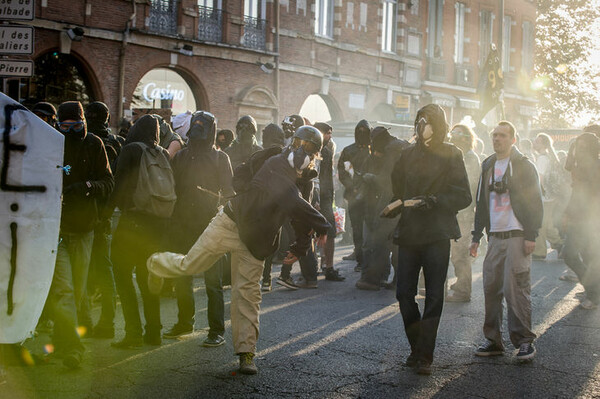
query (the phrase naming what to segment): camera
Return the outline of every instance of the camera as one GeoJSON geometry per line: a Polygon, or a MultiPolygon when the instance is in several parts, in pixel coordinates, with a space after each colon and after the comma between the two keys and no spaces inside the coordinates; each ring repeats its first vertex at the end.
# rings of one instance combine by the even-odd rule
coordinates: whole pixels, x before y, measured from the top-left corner
{"type": "Polygon", "coordinates": [[[508,191],[508,187],[507,183],[504,179],[500,181],[494,181],[489,187],[490,192],[495,192],[498,194],[503,194],[507,192],[508,191]]]}

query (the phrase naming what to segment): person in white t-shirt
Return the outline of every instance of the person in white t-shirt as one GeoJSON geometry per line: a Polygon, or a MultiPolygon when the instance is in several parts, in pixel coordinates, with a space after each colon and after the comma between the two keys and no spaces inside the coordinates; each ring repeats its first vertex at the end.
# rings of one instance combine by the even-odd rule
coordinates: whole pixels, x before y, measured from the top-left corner
{"type": "Polygon", "coordinates": [[[505,353],[501,330],[503,315],[503,299],[506,299],[508,310],[507,315],[510,340],[518,350],[517,360],[531,360],[536,352],[533,342],[537,336],[532,332],[531,315],[531,284],[530,277],[531,255],[535,247],[535,239],[542,224],[543,212],[542,198],[538,175],[535,166],[514,146],[516,133],[513,123],[501,121],[492,133],[494,153],[482,163],[482,171],[477,192],[475,222],[470,250],[471,256],[477,256],[479,244],[485,227],[488,237],[488,248],[483,267],[483,278],[485,302],[485,318],[483,330],[487,342],[476,350],[476,356],[496,356],[505,353]]]}

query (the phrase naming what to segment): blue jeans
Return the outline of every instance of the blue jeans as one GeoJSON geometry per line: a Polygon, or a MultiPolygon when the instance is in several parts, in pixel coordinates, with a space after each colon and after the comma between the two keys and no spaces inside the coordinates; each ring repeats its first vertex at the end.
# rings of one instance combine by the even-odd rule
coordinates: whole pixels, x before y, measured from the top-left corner
{"type": "Polygon", "coordinates": [[[53,343],[57,352],[67,353],[73,351],[83,352],[84,348],[77,333],[76,328],[78,324],[77,311],[81,304],[85,294],[88,272],[93,240],[93,232],[79,234],[61,233],[57,253],[56,264],[47,304],[54,320],[53,343]]]}
{"type": "Polygon", "coordinates": [[[396,296],[398,300],[404,323],[406,334],[410,344],[412,353],[419,359],[431,363],[433,360],[433,356],[439,323],[443,307],[445,291],[445,285],[450,253],[450,240],[442,240],[426,244],[404,247],[400,246],[398,252],[397,291],[396,296]],[[423,314],[420,313],[416,298],[419,274],[422,267],[425,278],[426,296],[423,314]]]}

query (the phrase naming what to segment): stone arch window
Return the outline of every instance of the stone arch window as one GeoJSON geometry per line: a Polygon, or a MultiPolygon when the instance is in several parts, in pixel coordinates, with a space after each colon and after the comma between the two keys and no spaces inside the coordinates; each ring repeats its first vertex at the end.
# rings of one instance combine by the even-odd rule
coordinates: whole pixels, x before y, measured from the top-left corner
{"type": "Polygon", "coordinates": [[[262,86],[250,86],[241,91],[237,97],[238,114],[238,118],[244,115],[250,115],[254,117],[258,125],[258,136],[261,137],[262,128],[270,123],[279,123],[275,120],[278,107],[278,101],[272,91],[266,87],[262,86]]]}

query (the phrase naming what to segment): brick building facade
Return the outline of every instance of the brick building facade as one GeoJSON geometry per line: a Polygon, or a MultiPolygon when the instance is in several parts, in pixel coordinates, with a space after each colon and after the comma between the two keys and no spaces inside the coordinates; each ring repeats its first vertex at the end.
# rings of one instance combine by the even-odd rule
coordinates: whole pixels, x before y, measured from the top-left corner
{"type": "MultiPolygon", "coordinates": [[[[281,121],[284,115],[298,113],[308,96],[317,95],[324,101],[335,125],[348,126],[363,118],[398,125],[410,125],[418,108],[431,101],[443,105],[453,123],[468,115],[477,118],[479,102],[476,91],[480,70],[490,43],[498,40],[498,0],[277,0],[36,0],[35,7],[35,47],[36,72],[44,72],[44,82],[40,76],[22,83],[19,95],[22,102],[75,97],[85,100],[101,100],[108,104],[113,115],[131,115],[131,108],[139,107],[143,77],[151,71],[174,71],[182,82],[150,82],[145,93],[153,93],[150,108],[171,107],[178,98],[191,95],[197,108],[211,111],[218,117],[220,127],[233,127],[240,115],[253,114],[261,125],[281,121]],[[52,65],[71,65],[74,78],[85,90],[69,86],[52,73],[52,65]],[[83,35],[68,36],[78,27],[83,29],[83,35]],[[169,93],[176,85],[175,98],[169,98],[169,93]]],[[[528,90],[528,81],[532,71],[535,6],[531,0],[505,0],[504,38],[507,45],[503,54],[508,54],[505,97],[507,118],[514,121],[521,130],[528,130],[536,101],[528,90]]]]}

